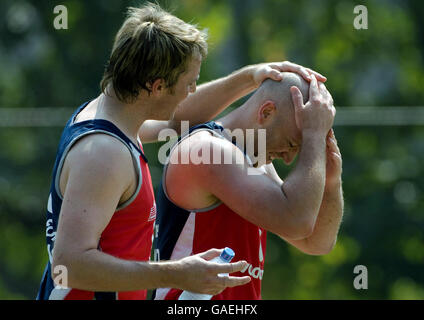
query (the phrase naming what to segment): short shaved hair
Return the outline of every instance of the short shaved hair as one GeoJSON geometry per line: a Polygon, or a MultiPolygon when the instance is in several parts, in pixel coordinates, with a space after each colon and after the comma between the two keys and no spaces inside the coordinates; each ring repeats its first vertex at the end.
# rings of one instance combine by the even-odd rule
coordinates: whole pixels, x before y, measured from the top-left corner
{"type": "Polygon", "coordinates": [[[303,102],[306,103],[309,98],[309,83],[305,81],[302,77],[295,73],[287,72],[282,72],[282,81],[277,81],[270,79],[265,80],[257,90],[252,98],[257,99],[257,103],[261,104],[267,100],[273,100],[277,108],[285,111],[290,110],[294,110],[294,106],[292,100],[290,89],[292,86],[296,86],[301,92],[303,97],[303,102]]]}

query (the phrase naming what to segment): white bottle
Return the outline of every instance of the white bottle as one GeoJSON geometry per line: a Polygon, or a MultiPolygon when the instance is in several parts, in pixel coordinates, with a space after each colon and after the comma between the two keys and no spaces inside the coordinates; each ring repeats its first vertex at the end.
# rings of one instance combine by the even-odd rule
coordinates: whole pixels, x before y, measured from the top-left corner
{"type": "MultiPolygon", "coordinates": [[[[210,300],[213,296],[214,295],[205,294],[195,293],[188,291],[183,291],[178,300],[210,300]]],[[[225,263],[229,263],[235,255],[234,251],[230,248],[226,247],[221,254],[221,255],[209,261],[223,264],[225,263]]],[[[228,276],[228,273],[224,273],[222,274],[218,274],[218,276],[228,276]]]]}

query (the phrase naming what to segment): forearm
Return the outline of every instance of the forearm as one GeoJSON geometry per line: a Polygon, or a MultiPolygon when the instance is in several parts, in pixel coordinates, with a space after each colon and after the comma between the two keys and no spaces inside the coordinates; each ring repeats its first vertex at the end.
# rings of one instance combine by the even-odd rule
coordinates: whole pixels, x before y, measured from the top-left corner
{"type": "Polygon", "coordinates": [[[282,185],[282,189],[287,199],[293,218],[297,220],[300,225],[305,224],[306,228],[313,228],[322,202],[325,183],[326,156],[325,151],[325,138],[314,134],[310,134],[303,137],[302,149],[299,154],[297,165],[282,185]]]}
{"type": "Polygon", "coordinates": [[[164,121],[148,120],[144,122],[139,131],[139,136],[142,143],[157,142],[159,131],[169,128],[175,130],[179,135],[189,128],[182,127],[181,121],[188,121],[188,127],[189,127],[206,122],[214,118],[232,103],[256,89],[251,72],[252,67],[248,66],[232,73],[225,77],[198,86],[195,93],[189,95],[178,107],[172,119],[168,121],[164,121]]]}
{"type": "Polygon", "coordinates": [[[198,86],[195,93],[191,94],[181,103],[174,116],[174,120],[178,122],[184,120],[190,120],[190,126],[211,120],[231,104],[252,91],[256,88],[251,72],[251,67],[248,66],[234,72],[227,76],[198,86]]]}
{"type": "Polygon", "coordinates": [[[344,203],[343,198],[343,193],[341,184],[341,180],[339,184],[325,191],[322,203],[319,212],[313,233],[308,237],[302,240],[296,246],[303,251],[310,254],[320,255],[329,253],[335,245],[339,229],[342,219],[344,203]]]}
{"type": "Polygon", "coordinates": [[[125,260],[117,258],[102,252],[96,249],[91,249],[77,255],[71,255],[66,259],[58,260],[51,270],[54,271],[54,267],[60,264],[66,266],[68,273],[68,286],[76,289],[95,291],[131,291],[164,287],[178,287],[175,279],[178,278],[178,262],[141,262],[125,260]]]}

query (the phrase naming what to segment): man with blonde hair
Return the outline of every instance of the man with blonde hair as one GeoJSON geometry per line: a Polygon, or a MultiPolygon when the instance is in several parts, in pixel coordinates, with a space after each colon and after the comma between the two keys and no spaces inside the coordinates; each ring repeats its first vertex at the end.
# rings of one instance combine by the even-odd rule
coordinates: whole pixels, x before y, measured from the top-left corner
{"type": "Polygon", "coordinates": [[[178,120],[188,120],[193,124],[209,120],[234,101],[255,89],[266,78],[280,79],[278,71],[292,70],[308,78],[313,71],[288,62],[248,66],[226,77],[203,85],[196,92],[196,86],[201,64],[207,53],[206,33],[164,11],[157,5],[149,3],[139,8],[130,8],[126,19],[116,36],[110,57],[101,82],[101,94],[96,98],[81,105],[67,123],[61,138],[53,171],[53,176],[47,208],[46,236],[49,259],[43,277],[37,299],[146,299],[146,289],[169,286],[202,293],[217,294],[226,288],[245,284],[250,281],[250,277],[218,277],[219,273],[230,273],[242,270],[246,265],[245,261],[224,265],[208,262],[222,251],[211,249],[194,256],[175,261],[161,262],[150,262],[153,228],[156,215],[156,205],[147,160],[143,152],[142,142],[156,141],[159,130],[169,127],[178,129],[178,120]]]}

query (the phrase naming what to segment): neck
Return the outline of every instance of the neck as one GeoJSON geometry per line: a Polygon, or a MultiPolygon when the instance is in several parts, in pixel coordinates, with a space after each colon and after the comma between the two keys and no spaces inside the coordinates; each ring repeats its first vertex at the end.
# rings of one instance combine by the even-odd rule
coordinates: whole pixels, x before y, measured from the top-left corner
{"type": "Polygon", "coordinates": [[[226,115],[216,120],[216,122],[221,124],[223,127],[232,131],[236,129],[241,129],[245,134],[246,129],[250,129],[255,128],[251,119],[252,118],[248,108],[245,103],[243,105],[232,111],[226,115]]]}
{"type": "Polygon", "coordinates": [[[129,137],[135,141],[137,140],[139,130],[144,121],[150,118],[149,113],[151,109],[146,103],[142,103],[144,99],[139,99],[134,103],[130,104],[124,103],[119,100],[113,95],[109,96],[102,93],[98,98],[98,105],[97,107],[96,118],[102,118],[110,121],[116,125],[129,137]]]}
{"type": "Polygon", "coordinates": [[[238,137],[236,130],[241,130],[243,134],[243,141],[236,141],[238,145],[244,149],[252,161],[255,157],[254,153],[257,148],[257,142],[258,128],[251,111],[252,109],[246,103],[241,106],[223,117],[218,119],[216,122],[220,124],[225,128],[230,130],[232,134],[232,137],[238,137]],[[247,133],[247,129],[254,130],[254,143],[253,147],[247,147],[246,140],[249,136],[247,133]]]}

